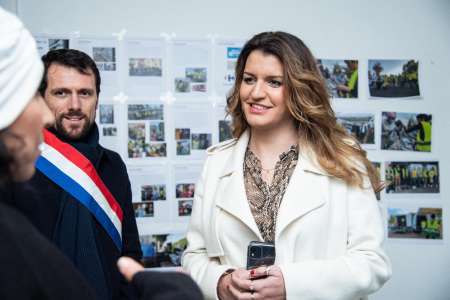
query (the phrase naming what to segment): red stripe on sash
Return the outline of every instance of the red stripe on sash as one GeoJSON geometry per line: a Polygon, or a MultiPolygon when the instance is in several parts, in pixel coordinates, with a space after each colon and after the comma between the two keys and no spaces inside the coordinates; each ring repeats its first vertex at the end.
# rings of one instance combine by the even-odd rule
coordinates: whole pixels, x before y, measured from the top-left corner
{"type": "Polygon", "coordinates": [[[82,154],[76,149],[72,146],[59,140],[55,135],[48,130],[44,129],[43,134],[45,143],[49,144],[88,175],[98,187],[108,202],[111,208],[116,214],[121,223],[123,218],[123,213],[122,209],[115,198],[111,193],[102,180],[98,174],[95,168],[89,160],[82,154]]]}

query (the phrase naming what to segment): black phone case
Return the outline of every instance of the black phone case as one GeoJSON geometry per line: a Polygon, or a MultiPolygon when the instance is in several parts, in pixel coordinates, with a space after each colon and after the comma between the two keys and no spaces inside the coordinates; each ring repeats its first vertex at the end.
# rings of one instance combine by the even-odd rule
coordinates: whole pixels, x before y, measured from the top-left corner
{"type": "Polygon", "coordinates": [[[270,243],[258,242],[250,242],[250,243],[247,250],[247,269],[252,269],[261,266],[265,265],[268,266],[273,265],[275,261],[275,250],[274,245],[270,243]],[[261,248],[261,255],[259,256],[252,257],[250,251],[251,251],[251,247],[257,247],[261,248]],[[270,248],[270,251],[264,251],[264,248],[270,248]],[[269,253],[273,253],[273,255],[266,255],[269,253]]]}

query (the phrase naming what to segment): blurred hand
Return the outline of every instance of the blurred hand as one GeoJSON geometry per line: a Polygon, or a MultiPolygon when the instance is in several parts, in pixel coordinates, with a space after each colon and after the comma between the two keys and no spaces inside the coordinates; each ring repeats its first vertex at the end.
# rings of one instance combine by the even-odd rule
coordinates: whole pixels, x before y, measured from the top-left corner
{"type": "Polygon", "coordinates": [[[139,263],[132,259],[128,257],[122,257],[118,260],[117,264],[120,271],[127,280],[131,282],[132,279],[135,274],[139,272],[144,270],[144,269],[139,263]]]}

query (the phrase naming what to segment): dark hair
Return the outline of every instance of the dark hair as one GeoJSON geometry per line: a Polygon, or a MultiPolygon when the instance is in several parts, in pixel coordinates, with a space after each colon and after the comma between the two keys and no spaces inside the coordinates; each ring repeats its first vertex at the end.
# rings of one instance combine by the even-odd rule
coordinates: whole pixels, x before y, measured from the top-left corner
{"type": "Polygon", "coordinates": [[[6,133],[5,129],[1,130],[0,131],[0,187],[5,184],[9,181],[11,180],[11,175],[10,168],[11,164],[13,161],[13,157],[3,141],[3,137],[6,133]]]}
{"type": "Polygon", "coordinates": [[[227,112],[232,116],[232,128],[234,137],[239,138],[249,126],[246,120],[241,104],[240,89],[247,59],[253,51],[260,51],[265,54],[273,55],[278,58],[283,67],[286,92],[286,105],[298,129],[299,138],[303,145],[308,146],[315,152],[318,164],[329,174],[343,180],[349,184],[363,186],[365,176],[369,177],[373,187],[376,191],[382,188],[376,171],[357,141],[338,123],[329,98],[326,83],[317,66],[317,61],[303,41],[290,33],[279,32],[263,32],[252,37],[244,46],[241,51],[236,64],[236,81],[227,98],[227,112]]]}
{"type": "Polygon", "coordinates": [[[90,56],[83,52],[73,49],[59,49],[57,50],[52,50],[43,56],[42,55],[42,60],[44,64],[44,75],[38,90],[43,98],[48,84],[47,79],[47,74],[49,67],[53,64],[58,64],[67,67],[75,68],[82,74],[90,74],[90,71],[92,71],[95,77],[96,93],[99,97],[101,80],[99,71],[96,64],[90,56]]]}

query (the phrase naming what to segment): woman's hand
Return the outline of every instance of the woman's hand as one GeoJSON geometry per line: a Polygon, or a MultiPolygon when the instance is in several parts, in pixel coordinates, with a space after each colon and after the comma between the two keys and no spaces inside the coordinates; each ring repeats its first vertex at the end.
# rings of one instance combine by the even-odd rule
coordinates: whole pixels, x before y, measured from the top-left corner
{"type": "Polygon", "coordinates": [[[218,293],[219,299],[223,300],[236,299],[251,299],[251,294],[252,282],[250,279],[250,271],[241,268],[235,270],[231,273],[221,277],[218,284],[218,293]]]}
{"type": "Polygon", "coordinates": [[[282,300],[286,299],[286,294],[284,280],[281,270],[278,266],[273,265],[268,267],[264,266],[252,270],[250,275],[252,280],[253,288],[253,297],[247,299],[255,300],[262,299],[267,299],[282,300]]]}
{"type": "Polygon", "coordinates": [[[283,276],[281,270],[278,266],[273,266],[267,267],[263,266],[252,270],[237,269],[230,274],[224,276],[219,280],[218,287],[218,295],[220,299],[225,300],[232,299],[247,300],[269,299],[282,300],[286,299],[286,295],[283,276]]]}

